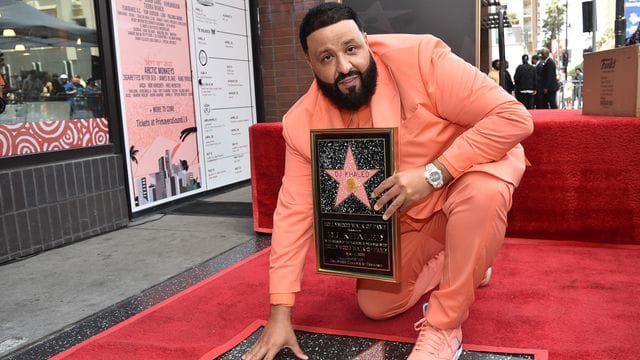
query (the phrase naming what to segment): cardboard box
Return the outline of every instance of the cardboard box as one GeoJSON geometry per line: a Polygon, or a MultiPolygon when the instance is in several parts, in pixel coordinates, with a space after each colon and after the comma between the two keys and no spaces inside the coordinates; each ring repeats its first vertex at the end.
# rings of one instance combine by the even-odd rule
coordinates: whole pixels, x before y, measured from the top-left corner
{"type": "Polygon", "coordinates": [[[601,51],[584,55],[583,110],[583,114],[588,115],[631,116],[636,117],[640,116],[639,88],[640,84],[639,78],[640,72],[639,67],[640,45],[634,45],[610,50],[601,51]]]}

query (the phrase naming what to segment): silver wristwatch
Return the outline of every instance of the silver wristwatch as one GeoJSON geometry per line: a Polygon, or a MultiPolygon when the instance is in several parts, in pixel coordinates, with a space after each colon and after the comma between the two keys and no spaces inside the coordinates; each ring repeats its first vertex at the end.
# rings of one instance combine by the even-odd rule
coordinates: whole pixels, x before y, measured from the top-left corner
{"type": "Polygon", "coordinates": [[[434,189],[438,189],[444,186],[444,178],[441,170],[436,167],[433,163],[430,163],[425,166],[425,170],[424,175],[425,179],[434,189]]]}

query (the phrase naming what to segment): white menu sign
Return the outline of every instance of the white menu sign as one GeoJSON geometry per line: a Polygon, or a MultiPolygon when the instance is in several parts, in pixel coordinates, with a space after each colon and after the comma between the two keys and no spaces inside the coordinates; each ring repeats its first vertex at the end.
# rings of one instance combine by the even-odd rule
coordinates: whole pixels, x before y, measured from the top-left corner
{"type": "Polygon", "coordinates": [[[248,129],[255,121],[255,100],[249,5],[249,0],[194,0],[189,3],[189,20],[191,43],[194,93],[201,159],[202,182],[206,189],[213,189],[251,178],[248,129]]]}

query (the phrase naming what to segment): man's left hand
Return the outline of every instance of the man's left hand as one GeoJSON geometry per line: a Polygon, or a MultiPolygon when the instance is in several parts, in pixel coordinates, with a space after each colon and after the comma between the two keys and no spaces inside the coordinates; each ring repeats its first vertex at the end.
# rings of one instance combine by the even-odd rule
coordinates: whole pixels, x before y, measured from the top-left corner
{"type": "Polygon", "coordinates": [[[378,210],[387,204],[389,205],[383,215],[383,220],[387,220],[397,211],[404,211],[410,207],[416,202],[427,196],[435,189],[426,182],[424,175],[425,168],[422,166],[403,171],[397,173],[383,181],[371,194],[372,198],[376,198],[382,194],[382,196],[377,200],[373,209],[378,210]]]}

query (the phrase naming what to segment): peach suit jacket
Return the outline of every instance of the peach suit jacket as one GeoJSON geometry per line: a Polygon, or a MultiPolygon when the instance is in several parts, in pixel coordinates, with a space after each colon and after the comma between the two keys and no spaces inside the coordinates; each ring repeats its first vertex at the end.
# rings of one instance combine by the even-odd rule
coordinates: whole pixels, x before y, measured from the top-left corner
{"type": "MultiPolygon", "coordinates": [[[[438,158],[455,178],[468,171],[486,172],[517,186],[524,172],[526,162],[523,149],[519,142],[531,133],[533,128],[531,116],[523,106],[485,74],[450,52],[450,48],[440,40],[430,35],[368,35],[368,42],[378,69],[377,87],[370,104],[373,127],[397,127],[398,134],[399,171],[424,165],[438,158]]],[[[295,293],[300,292],[305,258],[313,238],[313,219],[310,147],[310,129],[345,128],[339,109],[322,94],[314,81],[310,88],[283,117],[283,135],[286,143],[285,170],[274,217],[270,263],[270,291],[272,304],[294,305],[295,293]]],[[[441,208],[445,198],[442,191],[436,191],[406,211],[405,216],[416,219],[425,219],[441,208]]]]}

